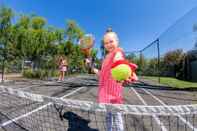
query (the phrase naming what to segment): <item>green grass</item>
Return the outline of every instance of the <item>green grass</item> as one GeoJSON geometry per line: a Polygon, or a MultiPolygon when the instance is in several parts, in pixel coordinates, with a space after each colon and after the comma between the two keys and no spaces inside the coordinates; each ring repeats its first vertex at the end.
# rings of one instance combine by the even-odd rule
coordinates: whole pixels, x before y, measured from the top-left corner
{"type": "MultiPolygon", "coordinates": [[[[197,82],[191,82],[175,79],[177,78],[165,77],[160,77],[160,84],[169,86],[171,87],[183,89],[188,88],[197,88],[197,82]]],[[[158,77],[144,76],[142,77],[145,79],[150,80],[156,82],[158,82],[158,77]]]]}

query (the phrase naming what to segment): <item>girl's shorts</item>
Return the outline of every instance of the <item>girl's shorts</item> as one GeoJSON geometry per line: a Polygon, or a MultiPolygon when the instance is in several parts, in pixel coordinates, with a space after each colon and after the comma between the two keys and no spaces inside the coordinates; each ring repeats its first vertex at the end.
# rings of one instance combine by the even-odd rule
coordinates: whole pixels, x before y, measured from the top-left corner
{"type": "Polygon", "coordinates": [[[62,71],[67,71],[67,67],[65,66],[64,66],[59,70],[62,71]]]}

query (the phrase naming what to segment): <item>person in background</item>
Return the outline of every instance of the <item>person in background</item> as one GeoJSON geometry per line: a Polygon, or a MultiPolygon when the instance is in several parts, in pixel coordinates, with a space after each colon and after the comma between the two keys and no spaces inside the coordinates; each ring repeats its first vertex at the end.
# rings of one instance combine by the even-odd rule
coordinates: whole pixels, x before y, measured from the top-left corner
{"type": "Polygon", "coordinates": [[[64,60],[64,57],[60,56],[58,64],[59,66],[59,76],[58,81],[63,81],[65,76],[65,72],[67,71],[67,69],[68,64],[65,58],[64,60]]]}

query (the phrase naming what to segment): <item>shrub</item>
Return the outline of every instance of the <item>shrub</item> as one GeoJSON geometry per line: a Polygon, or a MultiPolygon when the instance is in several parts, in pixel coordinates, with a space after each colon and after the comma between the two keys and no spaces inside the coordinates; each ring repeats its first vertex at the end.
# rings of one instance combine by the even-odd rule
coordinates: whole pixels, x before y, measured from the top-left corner
{"type": "Polygon", "coordinates": [[[36,70],[28,69],[23,71],[23,76],[27,78],[34,78],[43,79],[47,79],[49,77],[57,76],[58,74],[59,73],[55,70],[48,70],[40,69],[36,70]]]}

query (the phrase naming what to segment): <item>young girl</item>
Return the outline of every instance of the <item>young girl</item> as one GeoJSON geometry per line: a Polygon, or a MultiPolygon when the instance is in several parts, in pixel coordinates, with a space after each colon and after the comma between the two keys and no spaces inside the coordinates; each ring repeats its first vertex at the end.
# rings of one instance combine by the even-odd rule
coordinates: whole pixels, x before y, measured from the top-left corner
{"type": "MultiPolygon", "coordinates": [[[[121,60],[125,60],[123,51],[120,47],[119,49],[119,42],[117,34],[114,32],[107,32],[104,36],[104,47],[106,50],[108,52],[103,61],[102,66],[100,71],[97,69],[93,68],[94,73],[96,73],[99,77],[99,82],[98,97],[97,99],[99,103],[105,103],[118,104],[122,104],[123,102],[123,88],[122,83],[120,83],[112,79],[111,72],[111,68],[114,63],[121,60]]],[[[123,131],[124,129],[122,117],[122,115],[120,112],[114,113],[108,112],[106,118],[107,131],[123,131]]]]}
{"type": "Polygon", "coordinates": [[[59,70],[60,72],[58,81],[63,81],[64,79],[65,73],[67,70],[67,61],[61,56],[59,60],[59,70]]]}

